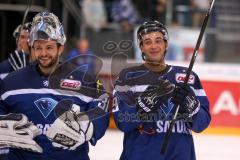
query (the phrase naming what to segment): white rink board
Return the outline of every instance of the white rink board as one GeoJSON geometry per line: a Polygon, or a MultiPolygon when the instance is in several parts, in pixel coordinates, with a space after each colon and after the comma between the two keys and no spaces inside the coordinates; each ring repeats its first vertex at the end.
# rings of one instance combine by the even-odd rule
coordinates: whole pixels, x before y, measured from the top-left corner
{"type": "MultiPolygon", "coordinates": [[[[199,134],[195,134],[194,137],[197,160],[239,160],[240,158],[240,154],[239,150],[240,144],[240,136],[227,136],[199,134]]],[[[118,160],[120,156],[122,148],[122,143],[123,135],[120,131],[114,130],[108,130],[103,138],[99,141],[95,147],[90,146],[90,159],[93,160],[118,160]]]]}
{"type": "MultiPolygon", "coordinates": [[[[217,63],[207,63],[195,62],[193,67],[193,71],[196,72],[201,80],[214,81],[236,82],[240,82],[240,64],[217,63]]],[[[118,66],[119,70],[119,71],[124,68],[129,67],[128,65],[130,64],[139,65],[144,62],[142,61],[138,61],[129,59],[128,61],[127,59],[126,65],[124,62],[120,61],[119,62],[115,61],[114,66],[118,66]]],[[[110,75],[112,73],[111,68],[111,59],[102,59],[103,61],[103,66],[100,72],[101,73],[110,75]]],[[[190,62],[174,61],[168,61],[165,63],[172,65],[183,66],[188,67],[190,62]]]]}

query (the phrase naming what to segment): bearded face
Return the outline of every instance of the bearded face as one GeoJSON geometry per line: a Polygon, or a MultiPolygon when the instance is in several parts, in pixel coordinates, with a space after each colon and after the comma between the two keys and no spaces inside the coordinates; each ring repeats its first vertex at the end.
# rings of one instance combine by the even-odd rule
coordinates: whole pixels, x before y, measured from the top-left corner
{"type": "Polygon", "coordinates": [[[38,62],[39,68],[40,68],[42,72],[44,72],[48,70],[52,70],[56,65],[58,62],[59,57],[60,55],[63,51],[63,46],[58,46],[56,41],[50,40],[51,41],[41,40],[37,40],[39,41],[35,41],[34,44],[33,48],[35,57],[37,62],[38,62]]]}

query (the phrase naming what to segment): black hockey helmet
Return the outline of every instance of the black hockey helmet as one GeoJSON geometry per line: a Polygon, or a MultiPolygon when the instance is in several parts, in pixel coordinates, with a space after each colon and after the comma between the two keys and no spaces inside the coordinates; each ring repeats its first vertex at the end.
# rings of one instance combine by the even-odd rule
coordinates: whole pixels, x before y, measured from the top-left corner
{"type": "Polygon", "coordinates": [[[164,38],[164,39],[167,43],[169,39],[168,32],[165,26],[161,23],[157,21],[149,21],[145,22],[138,28],[137,33],[137,38],[140,46],[142,43],[142,39],[143,35],[153,32],[159,32],[163,34],[164,38]]]}
{"type": "Polygon", "coordinates": [[[18,25],[15,29],[13,33],[13,37],[16,39],[19,37],[20,33],[20,31],[21,29],[25,31],[30,33],[31,27],[32,26],[31,22],[26,22],[28,23],[23,24],[23,27],[22,25],[18,25]]]}

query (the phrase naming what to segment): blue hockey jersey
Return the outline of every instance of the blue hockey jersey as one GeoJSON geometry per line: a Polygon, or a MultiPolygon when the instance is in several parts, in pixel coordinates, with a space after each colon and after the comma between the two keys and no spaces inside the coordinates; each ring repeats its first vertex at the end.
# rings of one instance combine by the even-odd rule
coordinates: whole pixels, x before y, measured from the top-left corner
{"type": "MultiPolygon", "coordinates": [[[[26,66],[22,66],[24,65],[19,63],[23,63],[24,59],[23,61],[24,56],[26,59],[25,58],[26,62],[26,65],[30,64],[29,63],[29,54],[23,53],[25,52],[15,50],[12,55],[13,58],[14,56],[15,60],[12,61],[13,65],[14,63],[21,68],[25,67],[26,66]],[[23,67],[20,67],[21,66],[23,67]]],[[[10,63],[9,58],[5,60],[0,63],[0,79],[1,79],[5,78],[8,74],[14,71],[15,71],[15,70],[11,64],[10,63]]],[[[10,55],[9,57],[11,57],[10,55]]]]}
{"type": "Polygon", "coordinates": [[[174,105],[172,101],[173,92],[164,100],[159,104],[159,112],[151,116],[143,118],[138,116],[136,108],[136,103],[135,99],[145,91],[148,86],[157,84],[161,80],[167,80],[174,84],[184,82],[187,68],[176,66],[167,66],[165,70],[161,72],[153,72],[147,69],[144,65],[142,65],[125,69],[120,73],[115,85],[114,92],[114,101],[113,112],[115,123],[120,130],[124,132],[123,149],[120,160],[148,160],[152,159],[157,160],[195,160],[195,153],[193,139],[191,131],[197,132],[201,132],[209,125],[211,118],[209,111],[209,102],[204,90],[197,75],[192,72],[188,83],[193,90],[200,103],[199,111],[190,119],[186,120],[183,118],[179,118],[176,122],[172,131],[173,132],[168,147],[167,151],[163,156],[160,152],[165,135],[170,124],[170,120],[174,112],[174,105]]]}
{"type": "MultiPolygon", "coordinates": [[[[81,111],[86,111],[95,107],[96,107],[99,102],[98,97],[99,96],[96,92],[86,91],[86,90],[81,94],[77,94],[75,95],[57,91],[48,87],[49,82],[48,77],[41,75],[37,68],[37,65],[34,63],[18,71],[9,74],[6,78],[2,80],[1,87],[0,114],[15,113],[22,113],[26,115],[30,121],[32,121],[41,130],[42,134],[36,137],[35,140],[43,149],[43,153],[41,154],[23,150],[15,149],[10,149],[9,159],[14,160],[31,160],[35,159],[40,160],[64,160],[68,159],[75,160],[89,160],[88,154],[89,150],[88,142],[86,142],[75,150],[71,151],[53,147],[51,141],[45,136],[46,132],[51,125],[55,120],[57,118],[54,112],[54,110],[59,101],[65,99],[69,99],[73,100],[75,104],[77,104],[81,107],[81,111]]],[[[97,141],[103,136],[108,126],[109,118],[110,116],[106,115],[93,120],[94,132],[92,139],[90,141],[92,145],[95,145],[97,141]]],[[[72,73],[72,78],[79,80],[81,85],[80,87],[85,86],[85,88],[96,88],[96,82],[91,83],[83,80],[84,74],[77,72],[77,74],[72,73]]]]}
{"type": "Polygon", "coordinates": [[[1,62],[0,65],[0,79],[1,79],[5,78],[8,74],[14,71],[14,70],[9,61],[7,60],[5,60],[1,62]]]}

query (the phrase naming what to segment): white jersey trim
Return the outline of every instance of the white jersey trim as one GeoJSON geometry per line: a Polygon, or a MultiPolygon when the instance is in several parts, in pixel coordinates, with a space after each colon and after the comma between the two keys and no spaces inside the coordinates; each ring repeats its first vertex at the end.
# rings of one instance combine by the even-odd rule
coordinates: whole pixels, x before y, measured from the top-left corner
{"type": "MultiPolygon", "coordinates": [[[[125,85],[124,86],[116,85],[113,91],[113,95],[115,95],[116,92],[126,92],[130,91],[134,93],[137,92],[144,92],[147,88],[150,85],[137,85],[133,86],[125,85]]],[[[192,87],[191,87],[193,90],[196,96],[206,96],[205,90],[203,89],[195,89],[192,87]]]]}
{"type": "Polygon", "coordinates": [[[203,89],[193,89],[194,92],[196,96],[206,96],[205,90],[203,89]]]}
{"type": "Polygon", "coordinates": [[[91,97],[85,95],[72,91],[60,90],[56,90],[45,88],[41,88],[39,89],[21,89],[8,91],[1,95],[2,100],[4,100],[10,96],[16,95],[31,94],[52,94],[56,95],[69,96],[76,97],[88,103],[89,102],[94,101],[95,99],[91,97]]]}
{"type": "Polygon", "coordinates": [[[4,74],[0,74],[0,78],[3,79],[10,73],[2,73],[4,74]]]}
{"type": "Polygon", "coordinates": [[[137,92],[144,92],[147,88],[149,85],[137,85],[133,86],[125,85],[124,86],[116,85],[113,92],[113,96],[116,92],[126,92],[130,91],[134,93],[137,92]]]}

